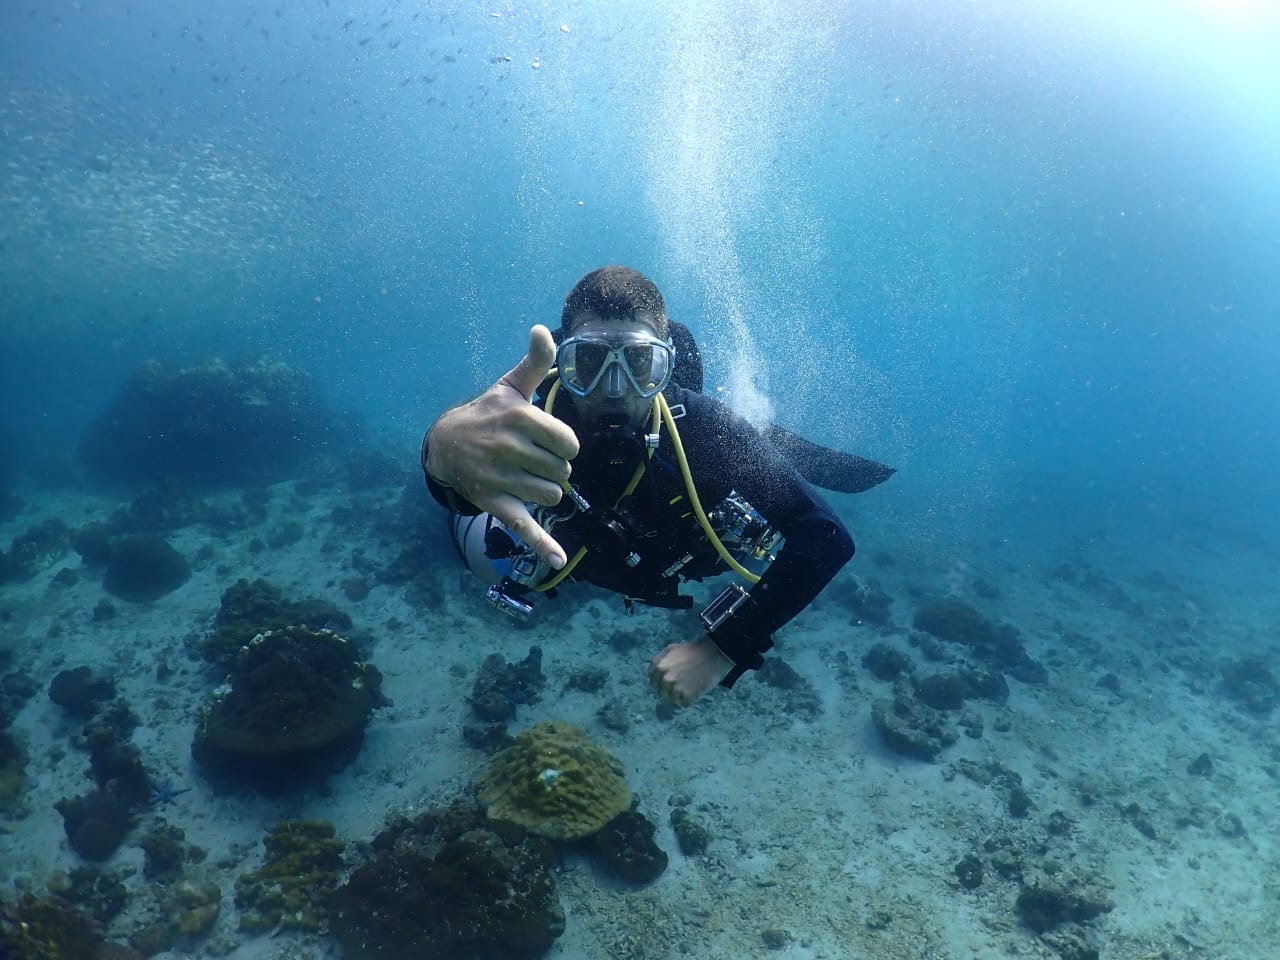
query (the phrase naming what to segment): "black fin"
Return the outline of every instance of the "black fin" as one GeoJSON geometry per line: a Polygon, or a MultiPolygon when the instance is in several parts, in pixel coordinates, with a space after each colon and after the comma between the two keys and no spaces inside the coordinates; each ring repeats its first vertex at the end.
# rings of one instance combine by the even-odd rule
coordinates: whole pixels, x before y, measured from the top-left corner
{"type": "Polygon", "coordinates": [[[861,493],[884,482],[896,472],[896,468],[881,463],[816,444],[779,426],[770,424],[763,428],[761,432],[797,470],[807,481],[828,490],[847,493],[861,493]]]}

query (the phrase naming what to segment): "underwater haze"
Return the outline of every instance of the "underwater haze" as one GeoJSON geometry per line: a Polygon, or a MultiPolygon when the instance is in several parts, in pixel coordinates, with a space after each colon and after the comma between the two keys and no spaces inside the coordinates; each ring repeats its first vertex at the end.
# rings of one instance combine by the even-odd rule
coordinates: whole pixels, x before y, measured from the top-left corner
{"type": "Polygon", "coordinates": [[[627,263],[653,276],[708,353],[710,378],[745,414],[803,426],[817,439],[898,464],[912,514],[946,524],[984,513],[1029,510],[1113,523],[1135,515],[1215,531],[1276,536],[1280,422],[1275,383],[1280,305],[1280,69],[1273,64],[1278,18],[1266,5],[1197,3],[1099,4],[773,3],[157,3],[11,3],[5,13],[0,186],[0,358],[9,471],[68,446],[138,361],[264,352],[318,374],[339,402],[412,435],[441,407],[479,390],[521,355],[532,322],[555,323],[563,295],[582,273],[604,263],[627,263]]]}
{"type": "MultiPolygon", "coordinates": [[[[1280,4],[1262,0],[544,0],[3,0],[0,4],[0,956],[229,956],[241,960],[672,960],[683,957],[788,960],[1273,960],[1280,955],[1280,713],[1280,4]],[[419,468],[422,434],[444,409],[479,394],[522,358],[534,323],[557,326],[566,293],[606,263],[641,270],[701,345],[707,387],[749,419],[890,467],[871,490],[821,494],[857,543],[856,555],[785,629],[760,669],[682,710],[655,698],[648,667],[669,642],[703,637],[719,584],[691,584],[685,611],[633,605],[582,582],[554,581],[528,622],[508,621],[462,564],[419,468]],[[586,823],[503,825],[505,767],[528,808],[567,801],[586,823]]],[[[701,569],[692,552],[664,572],[701,569]]]]}

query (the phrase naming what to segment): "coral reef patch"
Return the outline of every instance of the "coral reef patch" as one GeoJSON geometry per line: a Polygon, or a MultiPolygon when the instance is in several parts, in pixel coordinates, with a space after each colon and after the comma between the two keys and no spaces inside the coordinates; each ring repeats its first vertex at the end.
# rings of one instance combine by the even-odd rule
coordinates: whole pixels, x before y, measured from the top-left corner
{"type": "Polygon", "coordinates": [[[323,599],[291,600],[286,598],[280,588],[263,579],[249,580],[242,578],[223,592],[213,628],[199,643],[200,653],[207,660],[228,668],[234,663],[241,649],[259,634],[298,625],[304,625],[315,629],[326,628],[342,631],[349,630],[352,625],[351,619],[331,602],[323,599]]]}
{"type": "Polygon", "coordinates": [[[1280,685],[1271,669],[1260,655],[1253,654],[1221,665],[1220,669],[1224,692],[1246,712],[1263,717],[1269,716],[1280,701],[1280,685]]]}
{"type": "Polygon", "coordinates": [[[920,759],[932,760],[946,747],[955,742],[958,737],[945,713],[926,704],[917,697],[910,682],[904,677],[895,682],[892,700],[877,697],[872,704],[872,720],[884,743],[895,752],[920,759]]]}
{"type": "Polygon", "coordinates": [[[96,923],[76,910],[64,900],[52,896],[41,899],[25,893],[15,906],[10,907],[0,904],[0,957],[13,960],[95,960],[102,938],[96,923]]]}
{"type": "Polygon", "coordinates": [[[71,545],[71,532],[62,521],[55,517],[46,520],[24,531],[13,539],[8,552],[0,551],[0,583],[29,580],[42,570],[51,566],[65,556],[71,545]]]}
{"type": "Polygon", "coordinates": [[[968,647],[980,661],[1028,684],[1042,684],[1047,682],[1048,674],[1043,665],[1031,658],[1026,650],[1018,629],[1007,623],[991,621],[977,610],[962,601],[955,599],[943,599],[923,604],[917,609],[914,620],[915,627],[944,641],[968,647]]]}
{"type": "Polygon", "coordinates": [[[103,579],[104,590],[119,599],[134,603],[151,602],[181,587],[190,578],[191,570],[185,558],[162,537],[152,534],[143,534],[124,538],[112,544],[103,579]]]}
{"type": "Polygon", "coordinates": [[[636,810],[627,810],[611,820],[593,836],[591,841],[598,860],[609,872],[618,878],[632,884],[644,884],[652,881],[662,874],[668,863],[668,855],[655,842],[656,826],[636,810]]]}
{"type": "Polygon", "coordinates": [[[191,752],[198,766],[219,787],[246,785],[265,793],[275,793],[340,770],[356,757],[372,710],[384,702],[380,694],[381,676],[374,666],[360,661],[351,642],[331,630],[314,630],[305,626],[291,626],[258,635],[242,648],[225,683],[215,690],[200,712],[191,752]]]}
{"type": "Polygon", "coordinates": [[[152,360],[138,368],[89,428],[79,444],[79,457],[92,476],[107,482],[130,484],[174,483],[194,487],[213,487],[287,479],[300,474],[306,461],[321,450],[326,441],[338,438],[334,420],[311,377],[285,364],[260,359],[231,365],[216,359],[194,367],[178,368],[152,360]]]}
{"type": "Polygon", "coordinates": [[[545,954],[564,931],[565,919],[551,872],[554,856],[551,844],[515,825],[486,819],[481,807],[464,803],[391,824],[372,841],[373,854],[332,897],[330,929],[342,945],[344,960],[380,960],[387,957],[412,957],[418,960],[532,960],[545,954]]]}
{"type": "Polygon", "coordinates": [[[328,898],[336,887],[342,866],[343,841],[336,839],[333,826],[326,822],[295,820],[278,823],[263,839],[267,860],[261,868],[242,875],[236,881],[235,903],[240,913],[240,928],[246,931],[259,933],[281,928],[318,930],[324,923],[328,898]]]}
{"type": "Polygon", "coordinates": [[[520,707],[534,704],[539,700],[547,682],[541,670],[542,650],[534,645],[522,662],[510,663],[499,654],[490,654],[483,662],[473,686],[469,701],[473,718],[464,723],[463,734],[465,741],[478,748],[489,750],[508,745],[510,741],[507,731],[508,722],[515,720],[520,707]]]}
{"type": "Polygon", "coordinates": [[[516,736],[514,744],[494,756],[480,779],[480,796],[490,818],[514,822],[540,836],[558,840],[574,840],[593,835],[614,818],[630,808],[631,794],[625,781],[623,767],[617,759],[591,741],[579,727],[555,720],[542,722],[516,736]]]}

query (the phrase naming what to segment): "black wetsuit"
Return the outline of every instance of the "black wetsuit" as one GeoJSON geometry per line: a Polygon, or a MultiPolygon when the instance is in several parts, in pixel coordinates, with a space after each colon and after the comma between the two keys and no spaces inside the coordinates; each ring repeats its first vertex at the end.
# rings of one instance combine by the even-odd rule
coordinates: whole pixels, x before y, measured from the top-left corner
{"type": "MultiPolygon", "coordinates": [[[[763,653],[773,645],[772,634],[804,609],[853,555],[854,545],[841,521],[784,456],[752,426],[715,399],[674,384],[663,392],[673,412],[701,505],[709,512],[732,491],[748,501],[785,539],[773,562],[749,592],[751,601],[714,633],[711,639],[736,665],[723,684],[730,687],[745,670],[760,667],[763,653]]],[[[633,600],[668,607],[688,607],[691,601],[678,593],[678,581],[717,575],[727,569],[701,530],[691,509],[669,430],[662,429],[660,442],[635,492],[617,504],[616,520],[628,534],[628,544],[640,561],[629,567],[621,550],[612,550],[597,537],[572,573],[572,580],[589,582],[633,600]],[[672,577],[663,574],[689,554],[693,557],[672,577]]],[[[618,445],[605,436],[581,432],[568,396],[562,393],[552,412],[578,432],[581,451],[573,463],[572,483],[593,507],[613,508],[645,453],[638,437],[618,445]]],[[[570,557],[593,536],[590,520],[576,513],[551,530],[570,557]]],[[[454,511],[474,515],[478,509],[427,477],[434,499],[454,511]]]]}

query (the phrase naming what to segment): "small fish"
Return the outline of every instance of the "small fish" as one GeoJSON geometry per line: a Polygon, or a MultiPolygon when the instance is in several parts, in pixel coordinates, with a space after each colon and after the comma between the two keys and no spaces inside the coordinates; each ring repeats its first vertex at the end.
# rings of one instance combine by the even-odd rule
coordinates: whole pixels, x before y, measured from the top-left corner
{"type": "Polygon", "coordinates": [[[358,41],[358,46],[362,47],[366,45],[371,42],[372,37],[366,37],[358,41]]]}
{"type": "Polygon", "coordinates": [[[443,58],[444,61],[448,63],[456,63],[457,61],[456,57],[452,55],[445,55],[443,58]]]}
{"type": "Polygon", "coordinates": [[[393,41],[390,41],[388,44],[389,49],[396,49],[401,44],[402,40],[398,38],[393,41]]]}
{"type": "Polygon", "coordinates": [[[354,21],[353,18],[345,21],[342,25],[341,30],[347,31],[354,21]]]}

